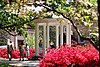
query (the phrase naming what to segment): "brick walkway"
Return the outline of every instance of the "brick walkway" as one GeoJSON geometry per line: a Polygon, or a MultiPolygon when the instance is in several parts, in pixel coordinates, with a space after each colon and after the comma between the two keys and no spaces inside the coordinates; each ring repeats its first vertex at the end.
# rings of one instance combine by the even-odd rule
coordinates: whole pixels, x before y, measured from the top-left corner
{"type": "Polygon", "coordinates": [[[6,63],[16,67],[38,67],[39,65],[39,61],[37,60],[33,61],[31,60],[27,60],[25,57],[25,61],[19,61],[19,59],[12,59],[12,61],[7,60],[9,59],[0,58],[0,63],[6,63]]]}

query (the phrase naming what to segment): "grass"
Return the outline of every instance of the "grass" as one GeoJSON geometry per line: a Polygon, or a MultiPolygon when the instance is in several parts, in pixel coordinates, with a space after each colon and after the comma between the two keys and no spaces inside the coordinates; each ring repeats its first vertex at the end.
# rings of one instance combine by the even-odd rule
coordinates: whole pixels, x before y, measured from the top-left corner
{"type": "Polygon", "coordinates": [[[4,63],[0,63],[0,67],[15,67],[8,64],[4,63]]]}

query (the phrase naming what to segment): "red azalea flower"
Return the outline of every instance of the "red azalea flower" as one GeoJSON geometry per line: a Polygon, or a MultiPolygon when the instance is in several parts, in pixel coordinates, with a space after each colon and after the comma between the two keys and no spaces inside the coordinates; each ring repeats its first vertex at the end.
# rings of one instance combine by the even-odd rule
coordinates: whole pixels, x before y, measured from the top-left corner
{"type": "Polygon", "coordinates": [[[88,66],[88,67],[93,65],[90,64],[94,64],[96,67],[97,65],[99,62],[98,63],[99,59],[99,53],[94,47],[89,44],[88,43],[88,47],[87,44],[85,47],[81,46],[69,47],[71,46],[66,45],[64,46],[66,47],[62,46],[58,49],[59,48],[55,49],[49,49],[48,53],[43,57],[44,58],[40,60],[40,67],[50,67],[48,66],[53,67],[51,66],[58,67],[65,67],[70,65],[74,63],[76,66],[80,67],[84,66],[82,67],[87,66],[88,66]]]}
{"type": "MultiPolygon", "coordinates": [[[[4,58],[8,58],[8,54],[7,49],[4,49],[0,48],[0,57],[4,58]]],[[[13,50],[12,53],[12,58],[20,58],[20,54],[19,50],[13,50]]],[[[30,51],[29,55],[30,54],[28,58],[32,58],[35,54],[35,50],[31,48],[29,48],[29,53],[30,51]]],[[[24,55],[26,58],[26,52],[24,50],[24,55]]]]}

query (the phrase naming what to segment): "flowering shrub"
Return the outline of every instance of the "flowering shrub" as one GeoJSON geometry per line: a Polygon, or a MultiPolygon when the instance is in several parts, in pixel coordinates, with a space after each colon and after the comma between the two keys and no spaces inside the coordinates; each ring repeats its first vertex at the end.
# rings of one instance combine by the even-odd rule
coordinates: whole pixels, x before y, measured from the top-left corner
{"type": "Polygon", "coordinates": [[[8,58],[8,54],[7,49],[1,49],[0,47],[0,57],[4,58],[8,58]]]}
{"type": "Polygon", "coordinates": [[[35,54],[35,50],[31,48],[29,49],[30,55],[29,54],[28,58],[32,58],[35,54]]]}
{"type": "MultiPolygon", "coordinates": [[[[4,58],[8,58],[8,54],[7,49],[4,49],[0,48],[0,57],[4,58]]],[[[12,53],[12,58],[20,58],[20,54],[19,50],[13,50],[12,53]]],[[[32,58],[35,54],[35,50],[31,48],[30,47],[29,52],[30,52],[28,58],[32,58]]],[[[26,58],[26,52],[24,50],[24,55],[26,58]]]]}
{"type": "Polygon", "coordinates": [[[57,49],[58,48],[54,49],[49,49],[47,54],[45,55],[43,59],[40,60],[40,67],[72,67],[70,66],[79,67],[88,67],[93,66],[91,67],[96,66],[98,67],[99,59],[99,53],[93,46],[88,44],[88,46],[86,43],[85,47],[81,46],[77,45],[79,46],[69,47],[68,45],[62,46],[61,47],[57,49]]]}

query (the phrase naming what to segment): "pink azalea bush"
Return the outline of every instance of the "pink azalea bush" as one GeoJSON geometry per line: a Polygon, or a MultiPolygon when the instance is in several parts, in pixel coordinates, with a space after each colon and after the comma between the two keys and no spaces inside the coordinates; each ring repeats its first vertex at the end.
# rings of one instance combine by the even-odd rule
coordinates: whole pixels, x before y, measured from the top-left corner
{"type": "Polygon", "coordinates": [[[0,48],[0,57],[4,58],[8,58],[8,54],[7,49],[4,49],[0,48]]]}
{"type": "Polygon", "coordinates": [[[90,66],[95,67],[93,66],[98,67],[99,59],[99,53],[92,45],[88,44],[86,44],[85,47],[81,46],[77,45],[79,46],[71,47],[67,46],[69,45],[61,46],[61,47],[57,49],[58,48],[54,49],[48,49],[48,53],[45,55],[43,59],[40,59],[40,67],[72,67],[70,66],[79,67],[92,67],[90,66]]]}
{"type": "MultiPolygon", "coordinates": [[[[0,48],[0,57],[4,58],[8,58],[8,54],[7,49],[4,49],[0,48]]],[[[12,53],[12,58],[20,58],[20,54],[19,50],[13,50],[12,53]]],[[[32,58],[35,54],[35,50],[31,48],[29,48],[29,54],[28,58],[32,58]]],[[[24,49],[24,55],[26,58],[26,53],[24,49]]]]}

